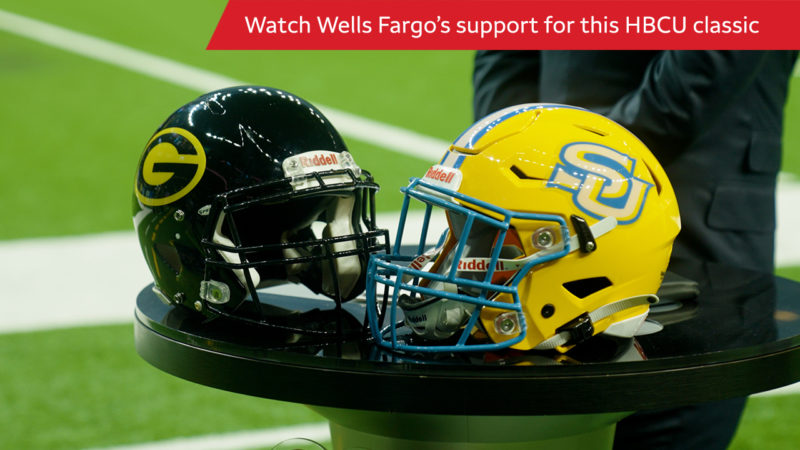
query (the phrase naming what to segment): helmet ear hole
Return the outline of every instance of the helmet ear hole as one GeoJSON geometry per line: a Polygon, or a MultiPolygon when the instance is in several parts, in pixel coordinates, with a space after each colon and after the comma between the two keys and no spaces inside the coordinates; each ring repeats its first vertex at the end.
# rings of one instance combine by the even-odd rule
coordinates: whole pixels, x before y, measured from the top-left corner
{"type": "Polygon", "coordinates": [[[570,281],[563,284],[564,288],[573,295],[581,299],[586,297],[608,287],[612,286],[612,282],[606,277],[593,277],[583,279],[570,281]]]}
{"type": "Polygon", "coordinates": [[[157,256],[174,272],[176,276],[180,273],[182,265],[178,251],[174,246],[167,245],[160,243],[154,243],[154,249],[157,256]]]}

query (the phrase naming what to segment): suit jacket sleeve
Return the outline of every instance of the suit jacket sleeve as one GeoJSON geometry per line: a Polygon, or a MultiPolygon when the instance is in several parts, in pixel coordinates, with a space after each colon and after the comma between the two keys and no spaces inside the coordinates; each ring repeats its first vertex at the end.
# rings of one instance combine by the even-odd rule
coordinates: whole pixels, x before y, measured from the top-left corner
{"type": "Polygon", "coordinates": [[[639,86],[619,100],[605,115],[626,127],[646,143],[664,164],[671,160],[688,147],[689,143],[705,130],[709,130],[729,105],[736,101],[755,79],[768,56],[768,52],[742,51],[664,51],[650,63],[639,86]]]}

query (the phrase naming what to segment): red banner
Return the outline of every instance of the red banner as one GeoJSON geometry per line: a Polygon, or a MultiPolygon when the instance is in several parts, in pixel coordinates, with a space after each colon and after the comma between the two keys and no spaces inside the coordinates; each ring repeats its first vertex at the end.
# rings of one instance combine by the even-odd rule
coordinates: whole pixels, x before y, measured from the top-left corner
{"type": "Polygon", "coordinates": [[[800,16],[800,1],[609,1],[431,0],[427,1],[333,0],[286,0],[274,1],[230,0],[207,47],[212,50],[259,49],[681,49],[800,49],[798,22],[800,16]]]}

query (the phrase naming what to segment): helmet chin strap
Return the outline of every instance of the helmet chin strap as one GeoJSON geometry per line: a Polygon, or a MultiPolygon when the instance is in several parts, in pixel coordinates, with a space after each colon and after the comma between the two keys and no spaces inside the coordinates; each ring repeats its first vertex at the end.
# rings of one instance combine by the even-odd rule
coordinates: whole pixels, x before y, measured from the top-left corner
{"type": "MultiPolygon", "coordinates": [[[[637,306],[653,304],[658,302],[658,297],[651,294],[647,294],[619,300],[600,307],[588,313],[589,325],[593,324],[612,315],[637,306]]],[[[646,313],[629,318],[615,327],[610,327],[605,333],[610,335],[627,338],[634,336],[648,315],[646,313]]],[[[556,333],[555,335],[539,343],[535,348],[537,350],[547,350],[554,349],[560,346],[580,343],[574,341],[574,334],[569,330],[564,330],[556,333]]]]}

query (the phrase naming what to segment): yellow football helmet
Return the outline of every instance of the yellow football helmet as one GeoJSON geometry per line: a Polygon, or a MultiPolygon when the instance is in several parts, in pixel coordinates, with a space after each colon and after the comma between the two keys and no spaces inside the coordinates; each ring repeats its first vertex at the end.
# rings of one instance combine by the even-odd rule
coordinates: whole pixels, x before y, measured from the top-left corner
{"type": "Polygon", "coordinates": [[[546,104],[524,104],[503,109],[480,120],[460,135],[439,162],[401,191],[406,195],[392,254],[371,256],[367,293],[369,323],[374,337],[381,346],[403,351],[485,351],[505,348],[565,351],[599,333],[625,337],[633,336],[645,319],[667,267],[674,239],[681,228],[678,207],[671,184],[660,164],[644,144],[622,126],[602,116],[580,108],[546,104]],[[425,210],[420,236],[404,237],[411,202],[422,202],[425,210]],[[425,252],[426,243],[438,210],[448,227],[434,246],[425,252]],[[378,295],[386,291],[392,302],[382,302],[378,295]]]}

